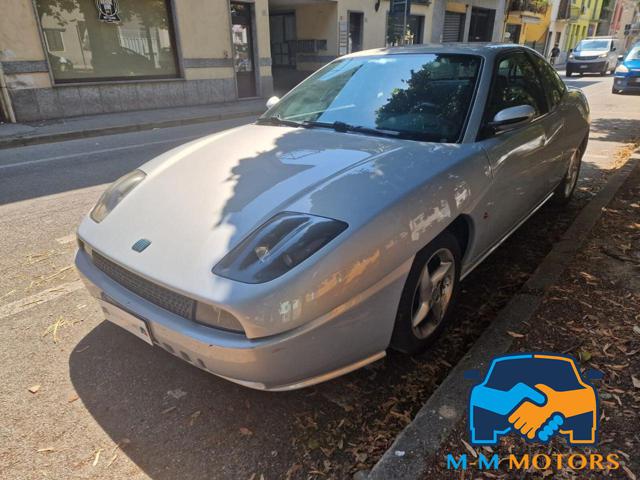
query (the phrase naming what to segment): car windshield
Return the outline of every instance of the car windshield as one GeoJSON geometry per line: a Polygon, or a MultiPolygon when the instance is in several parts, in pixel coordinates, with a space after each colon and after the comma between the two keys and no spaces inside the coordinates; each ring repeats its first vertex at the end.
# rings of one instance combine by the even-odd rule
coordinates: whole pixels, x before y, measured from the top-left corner
{"type": "Polygon", "coordinates": [[[595,50],[593,51],[604,50],[609,50],[610,40],[582,40],[575,49],[578,51],[588,51],[595,50]]]}
{"type": "Polygon", "coordinates": [[[631,50],[627,55],[625,59],[626,61],[635,60],[640,60],[640,45],[638,45],[631,49],[631,50]]]}
{"type": "Polygon", "coordinates": [[[308,78],[263,115],[259,121],[283,121],[290,125],[294,122],[308,126],[325,126],[342,125],[340,131],[358,131],[362,133],[385,134],[413,139],[438,142],[456,142],[459,138],[472,102],[473,94],[480,70],[481,58],[473,55],[447,54],[395,54],[346,58],[331,63],[308,78]]]}

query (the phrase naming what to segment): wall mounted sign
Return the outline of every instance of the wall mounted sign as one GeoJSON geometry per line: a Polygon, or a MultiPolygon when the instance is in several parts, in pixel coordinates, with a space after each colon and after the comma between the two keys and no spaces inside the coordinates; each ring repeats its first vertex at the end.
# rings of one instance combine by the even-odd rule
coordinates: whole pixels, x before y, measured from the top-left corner
{"type": "Polygon", "coordinates": [[[118,0],[96,0],[96,6],[99,13],[98,18],[102,21],[107,23],[111,23],[120,22],[120,18],[118,14],[119,11],[118,0]]]}

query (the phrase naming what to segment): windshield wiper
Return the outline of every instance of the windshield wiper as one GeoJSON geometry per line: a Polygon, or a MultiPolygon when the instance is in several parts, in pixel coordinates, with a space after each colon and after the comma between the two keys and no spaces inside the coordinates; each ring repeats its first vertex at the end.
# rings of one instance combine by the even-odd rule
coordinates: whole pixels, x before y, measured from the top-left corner
{"type": "Polygon", "coordinates": [[[295,127],[299,128],[304,126],[302,123],[284,119],[274,116],[269,117],[258,118],[256,123],[264,125],[286,126],[295,127]]]}
{"type": "Polygon", "coordinates": [[[340,121],[332,122],[303,121],[301,126],[308,127],[312,127],[331,128],[338,132],[351,132],[381,136],[400,137],[400,132],[392,131],[348,124],[340,121]]]}

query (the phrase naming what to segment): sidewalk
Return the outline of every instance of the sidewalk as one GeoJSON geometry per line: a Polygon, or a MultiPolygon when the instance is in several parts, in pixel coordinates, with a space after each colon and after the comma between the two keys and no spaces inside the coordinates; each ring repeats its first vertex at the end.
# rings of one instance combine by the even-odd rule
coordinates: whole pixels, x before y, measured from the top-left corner
{"type": "Polygon", "coordinates": [[[0,149],[102,135],[113,134],[213,121],[248,116],[257,116],[266,110],[265,99],[256,99],[209,105],[124,112],[76,117],[25,124],[0,124],[0,149]]]}

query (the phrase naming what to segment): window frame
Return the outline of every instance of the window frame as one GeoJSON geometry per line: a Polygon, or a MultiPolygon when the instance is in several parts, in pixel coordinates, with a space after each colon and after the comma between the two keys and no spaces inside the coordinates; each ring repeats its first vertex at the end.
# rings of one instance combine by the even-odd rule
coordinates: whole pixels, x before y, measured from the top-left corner
{"type": "MultiPolygon", "coordinates": [[[[531,64],[535,71],[539,73],[536,65],[528,55],[528,51],[523,48],[514,48],[496,55],[494,59],[492,75],[489,89],[485,99],[485,104],[483,108],[482,118],[475,141],[481,141],[494,136],[494,134],[488,135],[487,130],[488,123],[492,120],[488,116],[491,99],[495,86],[500,63],[506,58],[513,55],[522,54],[531,64]]],[[[518,130],[547,116],[551,111],[548,99],[543,87],[543,100],[546,111],[541,113],[532,119],[530,123],[521,127],[513,129],[518,130]]]]}
{"type": "Polygon", "coordinates": [[[47,42],[37,6],[36,0],[31,0],[31,4],[35,18],[47,67],[47,71],[53,88],[60,87],[103,85],[114,84],[127,84],[169,82],[177,82],[185,80],[184,59],[182,53],[180,34],[176,13],[175,0],[164,0],[167,9],[168,29],[170,37],[173,41],[174,53],[174,59],[176,67],[176,71],[175,75],[166,75],[130,77],[108,77],[62,80],[56,78],[49,57],[47,46],[47,42]]]}
{"type": "MultiPolygon", "coordinates": [[[[540,70],[541,67],[536,63],[535,58],[537,58],[545,63],[546,67],[550,68],[556,79],[562,87],[561,92],[560,102],[556,105],[552,105],[551,100],[545,89],[545,96],[547,100],[548,114],[556,110],[564,98],[568,90],[566,85],[557,72],[552,66],[548,64],[546,60],[540,55],[536,53],[529,51],[525,51],[529,56],[536,70],[541,78],[543,78],[542,72],[540,70]]],[[[544,80],[542,80],[543,84],[544,87],[544,80]]]]}

